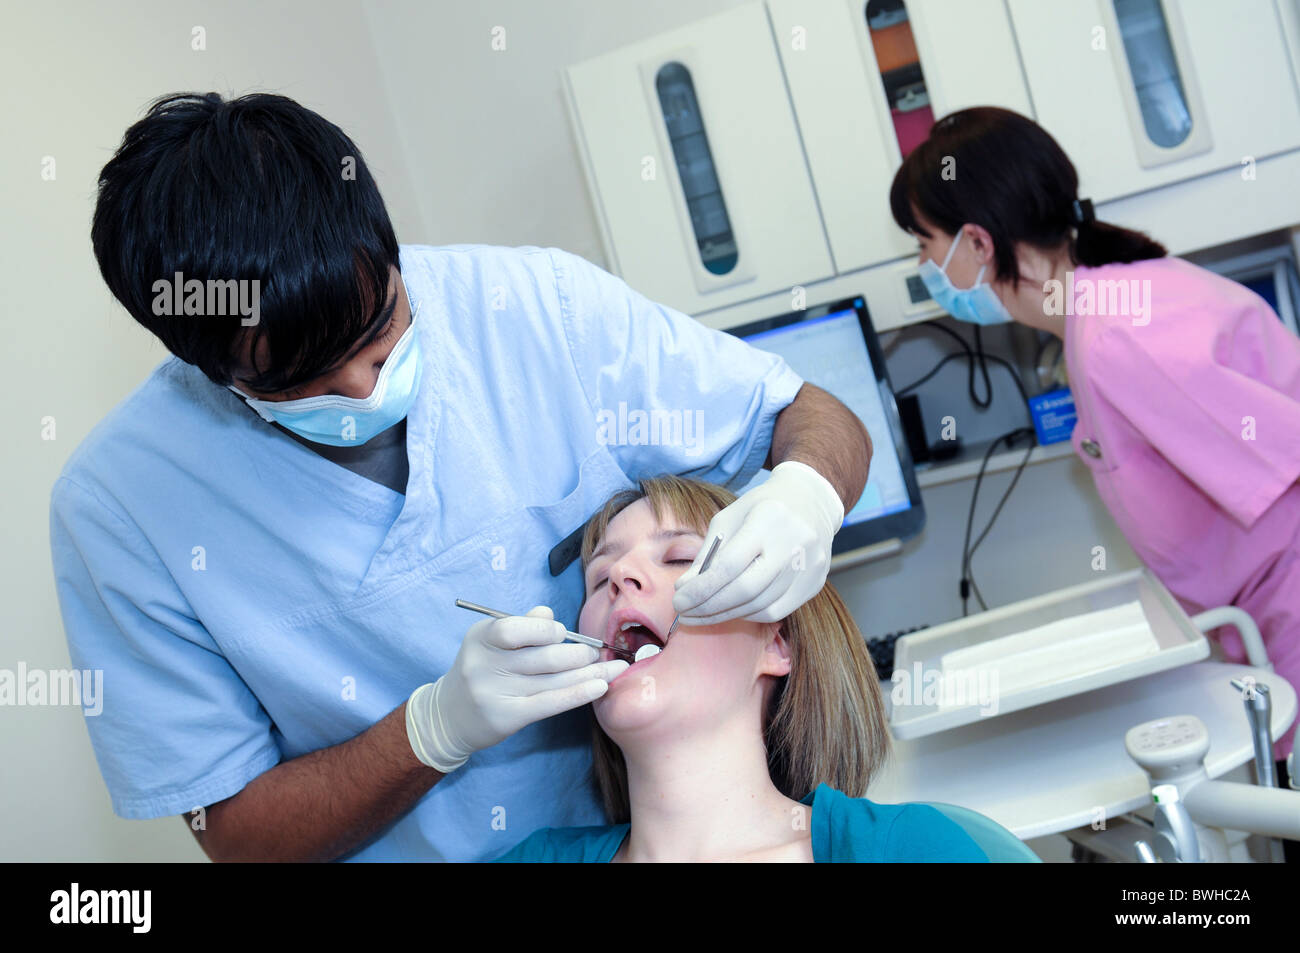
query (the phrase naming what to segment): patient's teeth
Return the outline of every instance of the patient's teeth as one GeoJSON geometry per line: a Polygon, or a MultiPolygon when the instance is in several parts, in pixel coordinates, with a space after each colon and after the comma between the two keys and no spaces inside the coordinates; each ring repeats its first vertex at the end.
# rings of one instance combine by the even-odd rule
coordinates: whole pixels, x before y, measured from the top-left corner
{"type": "Polygon", "coordinates": [[[635,654],[635,660],[640,661],[654,656],[661,652],[661,648],[653,644],[646,644],[640,647],[635,654]]]}

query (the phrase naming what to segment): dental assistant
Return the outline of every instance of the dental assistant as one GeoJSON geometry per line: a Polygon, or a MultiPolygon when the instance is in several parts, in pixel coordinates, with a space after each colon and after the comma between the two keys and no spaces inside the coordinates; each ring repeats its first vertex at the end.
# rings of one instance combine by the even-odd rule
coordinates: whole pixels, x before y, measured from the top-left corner
{"type": "MultiPolygon", "coordinates": [[[[1300,343],[1261,297],[1238,283],[1174,257],[1145,235],[1097,221],[1089,201],[1079,198],[1077,171],[1052,137],[1028,118],[997,108],[972,108],[937,121],[928,139],[908,156],[893,181],[890,198],[895,221],[920,240],[921,276],[935,301],[953,316],[980,326],[1015,321],[1061,338],[1078,415],[1072,445],[1093,476],[1099,494],[1135,552],[1191,613],[1231,603],[1256,620],[1275,670],[1300,689],[1300,343]]],[[[1228,661],[1246,661],[1236,630],[1219,635],[1228,661]]],[[[1294,738],[1290,731],[1275,744],[1275,757],[1285,759],[1294,738]]]]}
{"type": "Polygon", "coordinates": [[[130,130],[102,172],[91,237],[101,273],[117,300],[172,353],[90,433],[69,459],[52,491],[50,526],[55,575],[73,666],[104,671],[104,710],[86,724],[115,812],[126,819],[180,815],[213,860],[476,860],[494,857],[536,828],[604,823],[591,782],[587,705],[627,663],[599,661],[597,650],[561,640],[576,620],[582,588],[576,563],[553,577],[551,552],[615,491],[665,471],[743,487],[766,463],[773,476],[716,517],[726,538],[710,570],[677,593],[683,620],[780,617],[815,594],[826,578],[832,537],[865,484],[871,444],[856,417],[828,394],[806,384],[781,360],[643,297],[598,267],[560,249],[398,245],[380,194],[356,146],[338,127],[286,97],[259,93],[228,101],[214,93],[164,96],[130,130]],[[601,414],[624,405],[671,420],[673,413],[702,413],[702,429],[611,440],[601,414]],[[257,319],[214,306],[214,286],[228,281],[260,294],[257,319]],[[530,617],[480,621],[454,606],[458,597],[522,613],[530,617]],[[175,313],[172,278],[183,281],[185,313],[175,313]],[[797,547],[808,553],[804,571],[788,571],[797,547]],[[343,158],[354,159],[355,176],[338,174],[343,158]]]}

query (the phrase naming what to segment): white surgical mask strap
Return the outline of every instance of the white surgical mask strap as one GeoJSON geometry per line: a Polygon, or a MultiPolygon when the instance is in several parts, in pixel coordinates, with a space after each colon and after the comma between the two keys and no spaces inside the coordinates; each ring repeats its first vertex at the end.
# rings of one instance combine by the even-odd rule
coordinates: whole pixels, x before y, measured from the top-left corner
{"type": "Polygon", "coordinates": [[[226,386],[239,397],[253,410],[263,419],[268,422],[274,422],[274,418],[263,408],[262,402],[245,394],[237,388],[231,385],[226,386]]]}
{"type": "Polygon", "coordinates": [[[959,230],[945,258],[940,270],[946,273],[946,269],[961,239],[964,225],[959,230]]]}
{"type": "Polygon", "coordinates": [[[236,387],[232,385],[227,385],[228,389],[234,393],[239,397],[246,402],[255,401],[258,400],[244,393],[236,387]]]}

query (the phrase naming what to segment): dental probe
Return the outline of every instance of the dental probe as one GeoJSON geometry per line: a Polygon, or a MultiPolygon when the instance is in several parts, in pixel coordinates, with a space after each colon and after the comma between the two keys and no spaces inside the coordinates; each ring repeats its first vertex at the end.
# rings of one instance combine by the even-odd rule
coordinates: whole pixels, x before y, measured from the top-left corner
{"type": "MultiPolygon", "coordinates": [[[[628,660],[635,659],[632,652],[606,643],[594,637],[584,635],[566,630],[565,636],[567,640],[575,641],[596,648],[606,648],[628,660]]],[[[481,613],[499,619],[514,617],[514,614],[499,611],[460,599],[456,599],[456,605],[461,608],[481,613]]]]}
{"type": "MultiPolygon", "coordinates": [[[[721,541],[721,537],[717,536],[714,540],[697,575],[701,575],[709,569],[714,555],[721,541]]],[[[677,628],[680,617],[680,612],[675,617],[670,627],[665,634],[665,643],[677,628]]]]}

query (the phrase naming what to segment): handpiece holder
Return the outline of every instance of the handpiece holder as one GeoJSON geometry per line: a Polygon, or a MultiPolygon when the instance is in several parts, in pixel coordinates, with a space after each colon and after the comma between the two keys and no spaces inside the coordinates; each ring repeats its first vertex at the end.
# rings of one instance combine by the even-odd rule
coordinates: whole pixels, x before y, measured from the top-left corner
{"type": "Polygon", "coordinates": [[[1300,839],[1300,800],[1294,792],[1251,784],[1210,780],[1203,762],[1210,746],[1207,728],[1195,715],[1183,715],[1140,723],[1125,734],[1126,753],[1150,776],[1155,811],[1154,853],[1167,862],[1228,861],[1224,829],[1244,831],[1270,837],[1300,839]]]}

